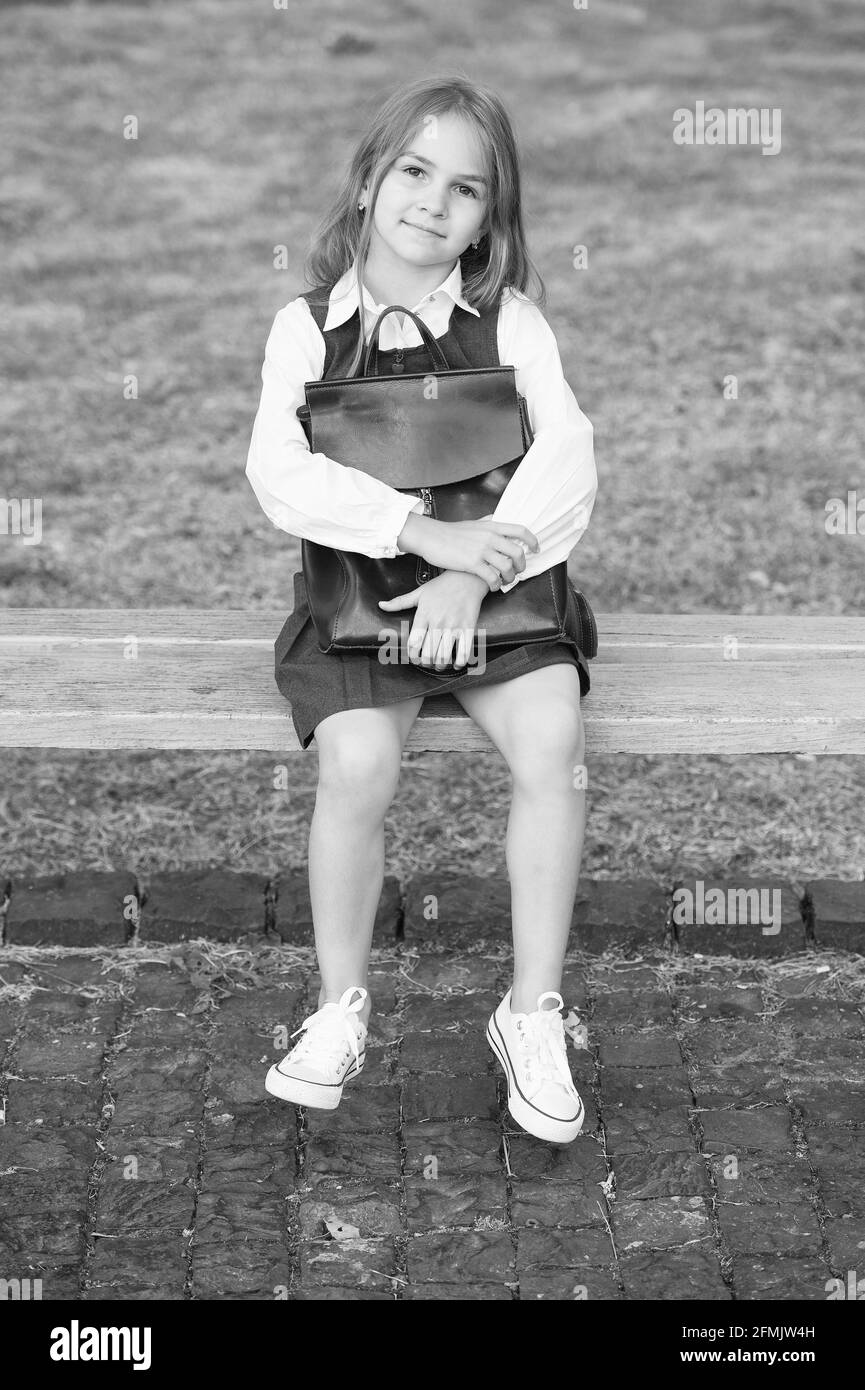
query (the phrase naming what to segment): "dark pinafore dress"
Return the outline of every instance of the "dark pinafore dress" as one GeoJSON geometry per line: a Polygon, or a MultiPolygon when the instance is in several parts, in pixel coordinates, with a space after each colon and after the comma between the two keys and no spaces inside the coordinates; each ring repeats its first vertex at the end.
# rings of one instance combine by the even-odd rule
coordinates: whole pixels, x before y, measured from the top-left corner
{"type": "MultiPolygon", "coordinates": [[[[578,643],[570,637],[511,648],[493,656],[487,651],[484,671],[440,672],[411,664],[382,664],[374,654],[321,652],[308,606],[303,572],[294,574],[294,607],[275,642],[275,676],[278,689],[291,702],[293,723],[302,748],[308,748],[318,722],[341,710],[387,705],[414,697],[439,695],[465,688],[474,689],[513,678],[540,667],[564,662],[577,665],[582,699],[591,687],[588,663],[578,643]]],[[[497,338],[497,309],[477,317],[454,305],[447,331],[439,339],[450,369],[499,365],[497,338]]],[[[326,297],[326,293],[316,292],[304,296],[325,339],[326,353],[322,379],[347,377],[359,329],[357,310],[347,322],[324,333],[327,303],[313,302],[326,297]]],[[[381,373],[390,371],[395,363],[408,373],[435,370],[425,346],[414,348],[379,351],[381,373]]],[[[575,633],[581,631],[578,620],[568,624],[575,633]]],[[[569,583],[569,597],[576,610],[573,588],[569,583]]],[[[399,616],[410,617],[412,609],[399,616]]]]}

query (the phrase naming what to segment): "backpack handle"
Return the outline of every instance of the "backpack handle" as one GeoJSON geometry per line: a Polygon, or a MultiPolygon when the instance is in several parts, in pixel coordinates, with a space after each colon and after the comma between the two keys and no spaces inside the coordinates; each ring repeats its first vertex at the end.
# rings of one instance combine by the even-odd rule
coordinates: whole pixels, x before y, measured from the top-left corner
{"type": "Polygon", "coordinates": [[[437,370],[442,371],[450,370],[448,364],[440,345],[427,326],[414,312],[399,305],[390,305],[381,312],[372,330],[364,358],[362,376],[379,375],[378,347],[381,324],[387,315],[394,312],[402,313],[412,320],[419,332],[423,343],[430,354],[437,370]],[[369,371],[372,364],[374,371],[369,371]]]}

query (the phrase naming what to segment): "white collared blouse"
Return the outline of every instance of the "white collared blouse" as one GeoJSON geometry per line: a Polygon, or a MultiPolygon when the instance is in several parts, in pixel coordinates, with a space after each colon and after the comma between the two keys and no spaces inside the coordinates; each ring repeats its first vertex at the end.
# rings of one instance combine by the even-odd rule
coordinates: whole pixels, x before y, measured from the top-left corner
{"type": "MultiPolygon", "coordinates": [[[[303,298],[294,299],[277,312],[265,346],[262,385],[245,471],[262,509],[274,526],[300,538],[378,558],[400,556],[397,541],[409,512],[422,510],[422,503],[357,469],[310,450],[296,410],[305,401],[304,382],[322,379],[326,344],[303,298]]],[[[587,527],[597,491],[592,428],[564,377],[555,337],[540,310],[521,293],[510,290],[504,293],[498,315],[497,338],[500,363],[514,366],[517,391],[525,397],[534,440],[498,502],[493,516],[526,526],[538,537],[541,550],[527,555],[525,570],[501,592],[567,558],[587,527]]],[[[459,261],[445,280],[412,308],[436,338],[445,334],[454,304],[477,314],[464,298],[459,261]]],[[[355,266],[351,266],[331,290],[325,331],[348,320],[358,306],[355,266]]],[[[420,346],[421,337],[411,318],[401,324],[394,313],[381,324],[381,351],[420,346]]],[[[376,303],[363,285],[364,326],[367,337],[385,305],[376,303]]]]}

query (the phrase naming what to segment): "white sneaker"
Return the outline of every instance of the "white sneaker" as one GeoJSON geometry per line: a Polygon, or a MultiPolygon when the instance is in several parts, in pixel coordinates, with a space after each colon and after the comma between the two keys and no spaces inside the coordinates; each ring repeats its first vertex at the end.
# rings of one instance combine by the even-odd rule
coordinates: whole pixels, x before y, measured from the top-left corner
{"type": "Polygon", "coordinates": [[[357,1017],[367,997],[367,990],[361,987],[349,987],[337,1002],[329,1002],[304,1020],[300,1028],[290,1036],[304,1035],[283,1060],[269,1069],[264,1084],[268,1092],[294,1104],[330,1110],[340,1105],[344,1083],[361,1072],[364,1063],[367,1028],[357,1017]]]}
{"type": "Polygon", "coordinates": [[[539,996],[537,1010],[531,1013],[512,1013],[510,1009],[511,989],[490,1017],[486,1032],[487,1040],[505,1071],[508,1085],[508,1108],[511,1114],[526,1131],[536,1137],[553,1142],[570,1142],[580,1133],[584,1119],[584,1106],[574,1084],[568,1063],[562,1015],[563,999],[557,992],[547,991],[539,996]],[[555,1008],[543,1008],[544,1002],[550,999],[556,1000],[555,1008]]]}

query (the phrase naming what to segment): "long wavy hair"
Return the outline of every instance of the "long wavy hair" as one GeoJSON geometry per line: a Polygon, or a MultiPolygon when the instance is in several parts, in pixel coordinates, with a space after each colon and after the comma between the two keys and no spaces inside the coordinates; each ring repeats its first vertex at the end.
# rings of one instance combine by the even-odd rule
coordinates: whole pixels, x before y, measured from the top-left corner
{"type": "MultiPolygon", "coordinates": [[[[459,75],[418,79],[395,90],[375,114],[356,149],[335,200],[317,230],[305,265],[307,282],[322,294],[319,302],[324,303],[334,283],[356,262],[358,303],[361,295],[361,278],[370,242],[373,212],[382,180],[428,117],[454,113],[473,123],[484,151],[488,201],[485,233],[476,248],[469,246],[460,258],[464,296],[480,313],[498,304],[505,288],[512,286],[540,305],[546,301],[543,281],[528,253],[522,215],[519,157],[511,122],[497,94],[459,75]],[[363,186],[368,187],[364,214],[357,209],[363,186]]],[[[349,374],[357,372],[364,352],[364,315],[359,314],[359,337],[349,374]]]]}

